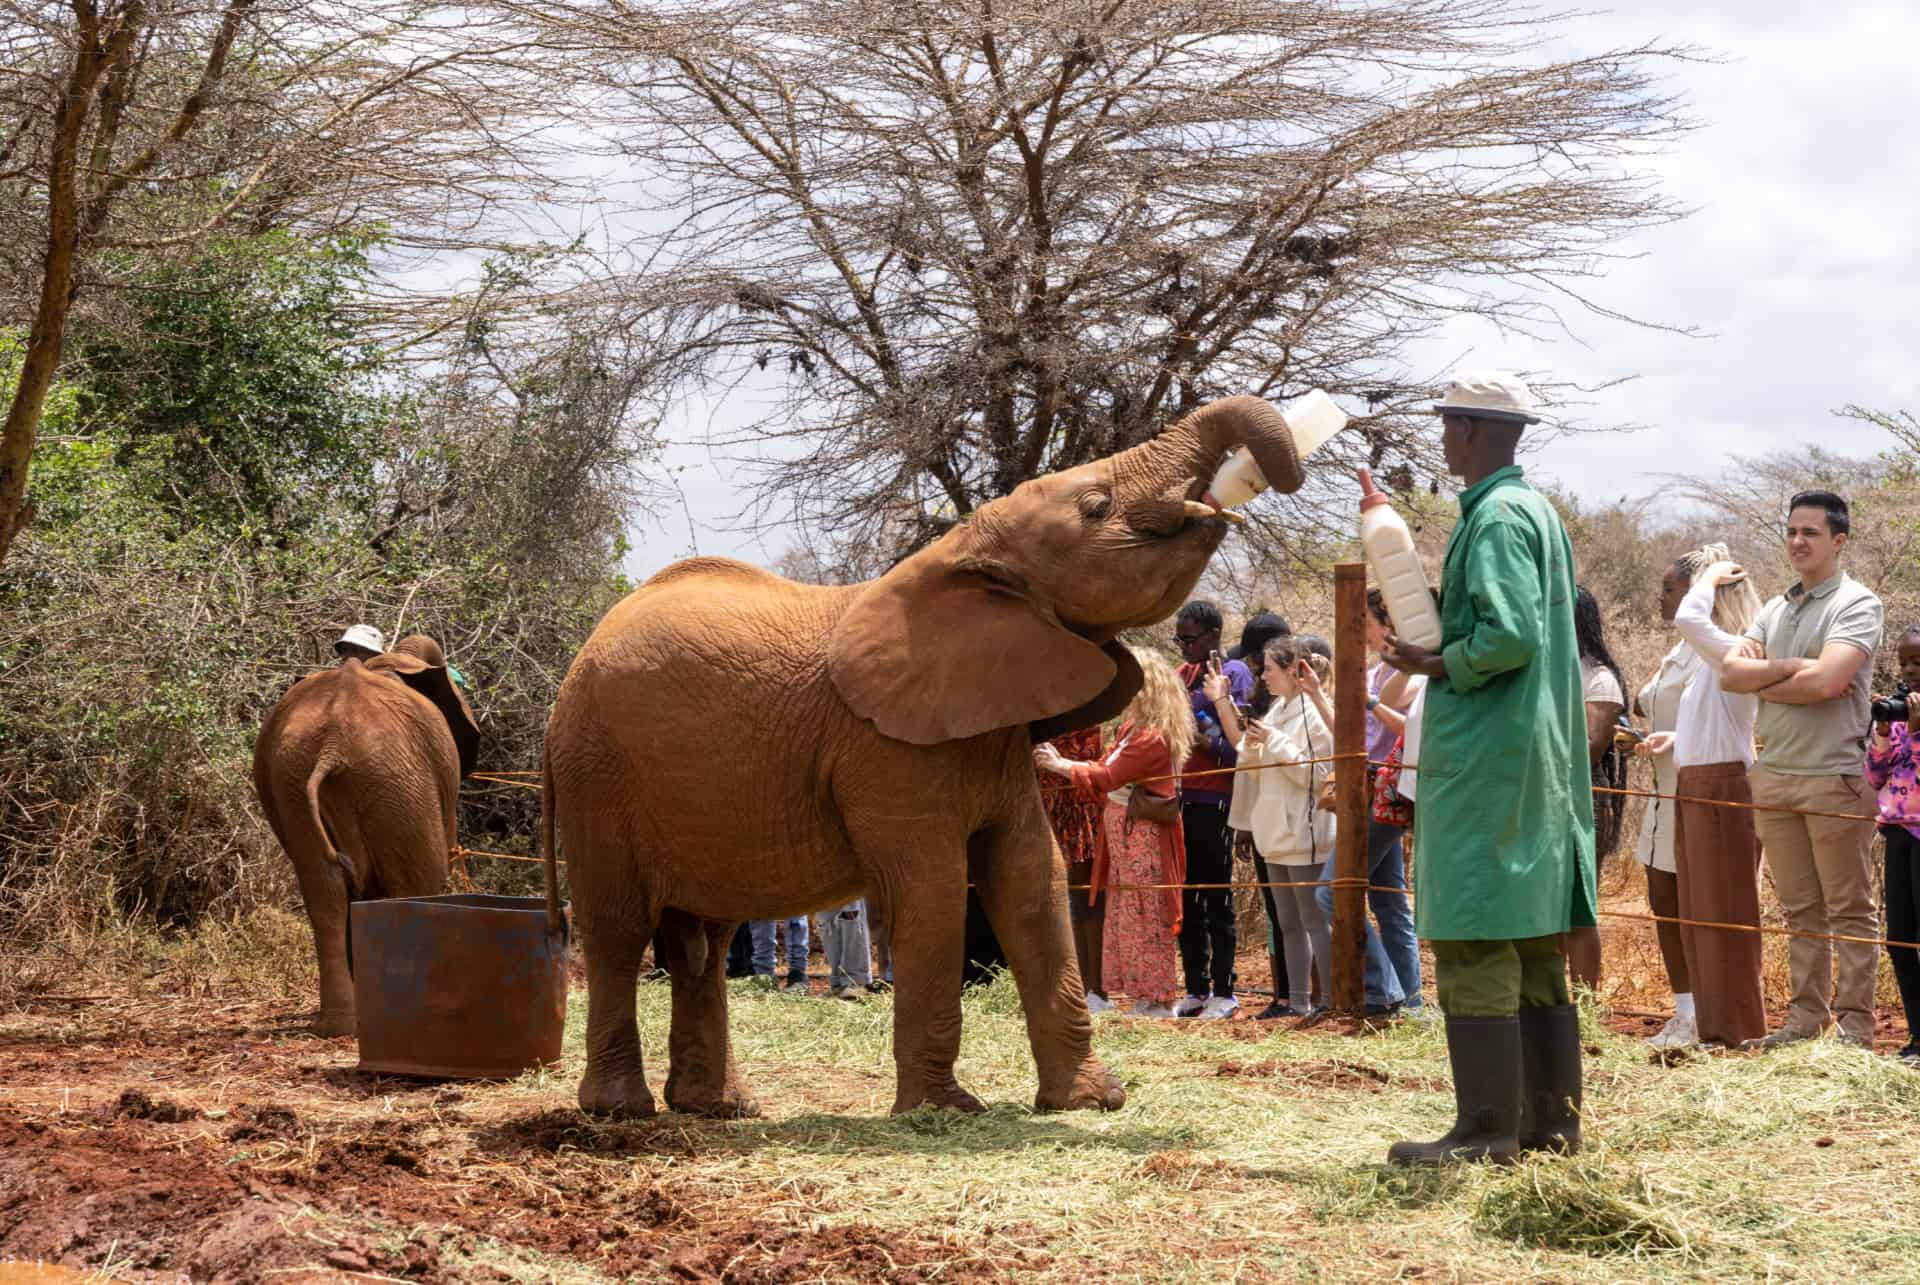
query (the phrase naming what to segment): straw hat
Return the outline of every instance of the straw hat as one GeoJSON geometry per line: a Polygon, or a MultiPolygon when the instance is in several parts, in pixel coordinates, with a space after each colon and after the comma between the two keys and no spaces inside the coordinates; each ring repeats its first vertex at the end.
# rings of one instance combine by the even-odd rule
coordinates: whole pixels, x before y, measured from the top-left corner
{"type": "Polygon", "coordinates": [[[1527,425],[1540,422],[1540,417],[1533,413],[1533,397],[1527,384],[1516,376],[1498,371],[1463,371],[1455,374],[1442,397],[1433,407],[1433,413],[1441,415],[1451,414],[1527,425]]]}

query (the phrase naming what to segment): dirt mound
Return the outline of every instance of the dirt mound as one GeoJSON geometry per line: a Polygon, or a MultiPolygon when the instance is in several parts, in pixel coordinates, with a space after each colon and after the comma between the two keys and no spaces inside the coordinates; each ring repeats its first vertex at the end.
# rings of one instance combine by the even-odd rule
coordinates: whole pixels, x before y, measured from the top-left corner
{"type": "Polygon", "coordinates": [[[800,1229],[753,1223],[673,1253],[666,1266],[675,1281],[716,1282],[720,1285],[783,1285],[787,1282],[823,1280],[903,1283],[1001,1280],[1045,1268],[1047,1255],[1016,1249],[1000,1256],[922,1235],[858,1223],[824,1228],[800,1229]]]}
{"type": "Polygon", "coordinates": [[[1331,1060],[1288,1061],[1270,1060],[1253,1062],[1225,1061],[1218,1065],[1214,1074],[1219,1077],[1284,1081],[1287,1087],[1302,1090],[1336,1089],[1380,1093],[1392,1086],[1401,1091],[1433,1088],[1428,1080],[1418,1077],[1396,1077],[1381,1068],[1335,1059],[1331,1060]]]}
{"type": "Polygon", "coordinates": [[[194,1280],[232,1281],[256,1279],[272,1270],[310,1262],[312,1243],[301,1234],[311,1220],[296,1205],[252,1199],[238,1178],[200,1148],[148,1145],[143,1124],[103,1128],[64,1128],[0,1118],[0,1258],[41,1259],[71,1267],[98,1268],[111,1257],[116,1276],[190,1274],[194,1280]]]}
{"type": "Polygon", "coordinates": [[[566,1150],[612,1155],[637,1154],[691,1156],[697,1153],[686,1131],[650,1121],[632,1122],[602,1121],[571,1110],[545,1110],[533,1115],[507,1120],[476,1132],[476,1142],[482,1149],[508,1156],[533,1152],[553,1154],[566,1150]]]}
{"type": "Polygon", "coordinates": [[[230,1141],[240,1141],[293,1138],[300,1132],[300,1120],[292,1110],[276,1106],[255,1107],[249,1104],[240,1104],[233,1109],[238,1121],[226,1130],[225,1137],[230,1141]]]}
{"type": "Polygon", "coordinates": [[[198,1108],[185,1107],[164,1098],[156,1100],[140,1090],[129,1089],[122,1092],[116,1103],[101,1108],[100,1117],[104,1120],[128,1119],[143,1120],[166,1124],[180,1123],[199,1118],[202,1114],[198,1108]]]}

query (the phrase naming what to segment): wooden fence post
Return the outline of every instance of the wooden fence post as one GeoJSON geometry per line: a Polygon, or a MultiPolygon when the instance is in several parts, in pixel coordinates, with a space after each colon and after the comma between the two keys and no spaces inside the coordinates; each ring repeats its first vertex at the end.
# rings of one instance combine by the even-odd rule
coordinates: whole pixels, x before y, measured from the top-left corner
{"type": "Polygon", "coordinates": [[[1367,819],[1365,720],[1366,680],[1365,623],[1366,568],[1364,563],[1339,563],[1335,568],[1335,600],[1334,679],[1337,835],[1330,966],[1331,1007],[1356,1015],[1364,1010],[1365,904],[1367,819]]]}

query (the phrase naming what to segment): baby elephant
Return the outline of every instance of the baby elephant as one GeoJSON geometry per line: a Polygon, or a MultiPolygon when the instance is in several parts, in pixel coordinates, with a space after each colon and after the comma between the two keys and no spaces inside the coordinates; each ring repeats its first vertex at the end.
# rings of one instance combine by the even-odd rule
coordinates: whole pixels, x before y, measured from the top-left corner
{"type": "Polygon", "coordinates": [[[396,896],[430,895],[446,891],[449,854],[456,843],[455,812],[459,779],[472,769],[479,738],[471,711],[451,680],[440,644],[424,633],[403,638],[391,652],[363,660],[349,655],[338,667],[306,676],[272,709],[257,740],[252,775],[263,813],[293,865],[314,933],[322,1002],[312,1030],[323,1037],[352,1034],[355,1020],[347,923],[349,901],[396,896]]]}

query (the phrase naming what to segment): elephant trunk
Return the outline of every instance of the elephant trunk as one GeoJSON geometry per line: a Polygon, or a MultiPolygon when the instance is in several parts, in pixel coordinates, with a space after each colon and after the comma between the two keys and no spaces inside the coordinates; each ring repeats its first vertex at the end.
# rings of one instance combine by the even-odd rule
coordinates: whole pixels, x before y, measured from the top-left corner
{"type": "MultiPolygon", "coordinates": [[[[1293,433],[1280,411],[1260,397],[1241,395],[1212,402],[1186,415],[1156,437],[1113,457],[1116,479],[1142,514],[1158,515],[1168,506],[1183,510],[1182,519],[1201,516],[1202,505],[1182,503],[1199,500],[1229,450],[1246,446],[1271,487],[1283,493],[1294,493],[1305,482],[1293,433]]],[[[1215,506],[1207,504],[1205,516],[1212,516],[1215,506]]]]}
{"type": "Polygon", "coordinates": [[[1189,475],[1210,481],[1226,452],[1245,445],[1271,487],[1282,493],[1296,492],[1305,482],[1293,431],[1280,411],[1265,399],[1249,395],[1238,395],[1209,403],[1187,415],[1160,437],[1188,454],[1189,475]]]}

